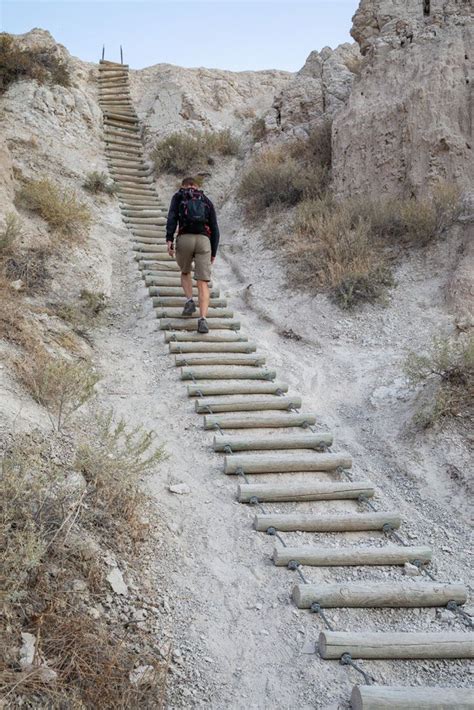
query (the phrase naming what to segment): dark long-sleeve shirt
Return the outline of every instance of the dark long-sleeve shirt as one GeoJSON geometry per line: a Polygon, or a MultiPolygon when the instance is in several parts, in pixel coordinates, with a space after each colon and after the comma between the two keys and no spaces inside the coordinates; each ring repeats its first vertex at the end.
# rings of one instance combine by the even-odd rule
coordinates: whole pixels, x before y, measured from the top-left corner
{"type": "MultiPolygon", "coordinates": [[[[173,195],[168,214],[166,230],[166,241],[173,242],[176,229],[178,226],[178,235],[186,232],[186,225],[180,220],[179,206],[187,189],[181,188],[178,192],[173,195]]],[[[215,209],[213,204],[209,198],[202,193],[203,199],[208,208],[208,222],[203,227],[200,233],[205,234],[209,237],[211,244],[211,254],[214,258],[217,252],[220,236],[215,209]]]]}

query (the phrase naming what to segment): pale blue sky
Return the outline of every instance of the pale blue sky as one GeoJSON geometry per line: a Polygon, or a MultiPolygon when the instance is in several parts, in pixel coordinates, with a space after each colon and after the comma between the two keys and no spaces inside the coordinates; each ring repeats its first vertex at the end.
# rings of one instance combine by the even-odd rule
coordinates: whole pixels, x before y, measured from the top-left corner
{"type": "Polygon", "coordinates": [[[106,58],[118,61],[120,43],[124,49],[124,59],[134,69],[164,62],[190,67],[197,66],[237,70],[273,68],[295,71],[301,67],[310,51],[352,40],[349,34],[351,19],[358,5],[358,0],[180,0],[0,0],[0,26],[2,31],[18,34],[38,26],[47,30],[74,55],[88,61],[98,61],[104,42],[106,46],[106,58]]]}

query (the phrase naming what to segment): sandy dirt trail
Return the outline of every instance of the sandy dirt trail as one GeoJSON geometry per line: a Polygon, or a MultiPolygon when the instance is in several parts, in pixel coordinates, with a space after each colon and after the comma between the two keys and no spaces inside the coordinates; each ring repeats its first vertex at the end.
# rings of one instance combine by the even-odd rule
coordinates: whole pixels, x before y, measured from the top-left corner
{"type": "MultiPolygon", "coordinates": [[[[184,683],[170,683],[169,708],[329,709],[347,708],[352,685],[360,680],[356,672],[309,654],[322,626],[319,617],[296,610],[289,598],[296,574],[273,566],[269,558],[274,540],[252,530],[253,509],[235,502],[236,479],[222,474],[223,458],[211,451],[213,433],[203,431],[201,416],[196,414],[165,343],[132,255],[126,230],[117,229],[113,269],[113,299],[108,324],[97,333],[97,347],[104,376],[101,386],[103,404],[112,406],[132,424],[142,424],[156,431],[169,455],[150,485],[157,507],[174,541],[175,557],[167,557],[156,571],[157,598],[164,597],[175,616],[174,641],[176,656],[171,672],[184,683]],[[186,482],[191,493],[178,496],[167,491],[168,484],[186,482]]],[[[384,457],[384,442],[377,441],[373,415],[364,415],[364,369],[363,344],[347,347],[347,334],[333,338],[337,326],[323,310],[312,321],[307,318],[312,305],[306,296],[290,296],[288,302],[278,302],[278,267],[261,252],[253,264],[233,246],[230,224],[224,223],[223,247],[216,268],[216,278],[242,322],[243,332],[256,341],[271,367],[276,366],[279,377],[290,384],[290,393],[303,395],[305,409],[321,414],[320,427],[333,431],[337,450],[348,449],[357,462],[355,478],[367,477],[380,485],[384,494],[378,501],[380,508],[400,510],[408,521],[413,543],[449,544],[455,554],[438,552],[440,578],[451,581],[463,578],[462,557],[467,552],[462,524],[453,523],[446,509],[443,526],[431,531],[426,519],[434,512],[431,500],[421,510],[405,499],[409,490],[416,505],[421,496],[413,481],[393,480],[393,460],[384,457]],[[277,281],[262,278],[256,292],[262,297],[249,300],[248,282],[258,283],[258,270],[272,269],[277,281]],[[278,328],[289,326],[306,337],[298,342],[278,335],[278,328]]],[[[331,617],[338,629],[370,628],[435,631],[441,628],[435,610],[387,611],[334,610],[331,617]]],[[[462,663],[372,663],[371,670],[380,682],[464,684],[465,670],[462,663]]],[[[311,581],[360,579],[400,579],[400,569],[307,569],[311,581]]],[[[318,542],[356,542],[362,538],[354,533],[350,536],[320,535],[318,542]]],[[[319,536],[291,533],[288,542],[315,542],[319,536]]],[[[453,618],[448,627],[464,628],[453,618]]],[[[384,343],[370,345],[372,353],[384,343]]],[[[341,504],[332,504],[331,510],[341,510],[341,504]]],[[[290,503],[277,509],[291,510],[290,503]]],[[[376,534],[368,542],[376,544],[376,534]]]]}

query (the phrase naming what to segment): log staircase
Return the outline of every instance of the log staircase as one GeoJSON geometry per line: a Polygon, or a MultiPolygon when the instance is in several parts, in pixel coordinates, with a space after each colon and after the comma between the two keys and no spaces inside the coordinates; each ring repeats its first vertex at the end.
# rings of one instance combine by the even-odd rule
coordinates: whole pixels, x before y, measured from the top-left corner
{"type": "MultiPolygon", "coordinates": [[[[110,173],[115,181],[122,217],[129,230],[137,264],[152,301],[165,341],[187,387],[188,396],[194,399],[197,414],[203,417],[203,429],[216,432],[212,449],[224,454],[223,473],[238,477],[238,501],[260,509],[254,520],[254,528],[282,540],[282,531],[331,532],[374,531],[390,539],[402,523],[397,511],[376,511],[371,503],[376,493],[370,481],[345,480],[352,461],[349,455],[330,452],[332,434],[315,430],[316,414],[301,410],[301,397],[288,394],[288,385],[276,378],[276,372],[266,366],[265,357],[257,354],[257,345],[241,332],[240,323],[212,283],[208,335],[197,334],[197,318],[181,318],[184,301],[177,264],[168,256],[165,239],[166,206],[156,193],[151,165],[145,158],[140,126],[130,95],[128,66],[102,60],[99,65],[99,99],[103,114],[105,151],[110,173]],[[262,504],[303,503],[310,501],[352,501],[355,511],[338,513],[299,512],[296,505],[290,513],[269,512],[262,504]],[[277,483],[261,483],[260,474],[281,474],[277,483]],[[321,473],[332,474],[333,480],[321,480],[321,473]],[[307,480],[294,479],[305,471],[307,480]],[[257,481],[247,479],[256,474],[257,481]]],[[[301,571],[308,566],[402,565],[410,561],[425,571],[433,553],[429,547],[388,544],[378,547],[339,547],[278,544],[271,555],[275,565],[299,571],[303,581],[294,587],[292,598],[299,609],[310,609],[325,619],[324,610],[337,607],[368,608],[446,607],[457,613],[468,596],[464,585],[402,578],[397,582],[362,582],[309,584],[301,571]]],[[[345,632],[323,631],[316,645],[321,658],[354,663],[354,659],[457,659],[474,657],[473,633],[345,632]]],[[[473,691],[466,688],[403,687],[363,684],[354,686],[351,699],[352,708],[363,710],[430,708],[474,709],[473,691]]]]}

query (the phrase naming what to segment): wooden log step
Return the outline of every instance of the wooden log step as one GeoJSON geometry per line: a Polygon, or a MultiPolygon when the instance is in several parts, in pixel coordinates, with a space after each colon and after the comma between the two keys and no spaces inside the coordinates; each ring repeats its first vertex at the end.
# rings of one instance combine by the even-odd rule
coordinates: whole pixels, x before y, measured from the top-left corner
{"type": "Polygon", "coordinates": [[[289,386],[285,383],[277,382],[263,382],[255,381],[247,382],[243,380],[221,384],[217,383],[209,384],[203,383],[188,385],[187,390],[190,397],[212,396],[225,395],[262,394],[275,394],[278,392],[287,391],[289,386]]]}
{"type": "MultiPolygon", "coordinates": [[[[180,278],[175,276],[172,271],[169,275],[156,275],[156,274],[145,277],[145,286],[168,287],[173,287],[181,289],[182,293],[182,288],[180,284],[180,278]]],[[[197,321],[195,321],[194,326],[189,328],[189,329],[193,330],[197,329],[197,321]]],[[[171,326],[163,329],[168,330],[173,329],[171,326]]],[[[180,324],[179,328],[183,327],[180,324]]]]}
{"type": "Polygon", "coordinates": [[[131,136],[129,137],[124,133],[117,130],[107,130],[104,135],[106,140],[116,138],[121,139],[125,137],[127,144],[135,146],[139,149],[141,146],[141,142],[139,138],[135,138],[131,136]]]}
{"type": "Polygon", "coordinates": [[[272,558],[276,566],[287,566],[290,561],[295,561],[302,565],[317,566],[328,566],[389,565],[402,565],[408,562],[418,561],[422,563],[427,563],[431,561],[432,552],[430,548],[425,546],[407,547],[392,545],[382,547],[368,548],[349,547],[331,548],[324,546],[307,546],[279,548],[275,547],[272,558]]]}
{"type": "Polygon", "coordinates": [[[397,583],[393,581],[385,583],[374,581],[362,583],[347,582],[332,584],[299,584],[294,587],[292,597],[298,608],[310,608],[313,603],[318,603],[323,608],[337,608],[341,607],[360,608],[405,608],[446,606],[449,601],[454,601],[458,604],[464,604],[467,597],[467,591],[464,585],[425,582],[397,583]]]}
{"type": "MultiPolygon", "coordinates": [[[[141,215],[144,218],[159,219],[163,219],[165,214],[165,209],[161,207],[152,208],[142,207],[143,208],[135,209],[125,208],[121,210],[122,214],[125,218],[140,218],[141,215]]],[[[166,219],[165,217],[163,224],[166,225],[166,219]]]]}
{"type": "MultiPolygon", "coordinates": [[[[127,140],[134,140],[139,138],[140,132],[140,128],[130,123],[122,123],[115,121],[104,119],[104,130],[107,137],[109,131],[117,131],[123,134],[124,138],[127,140]]],[[[133,114],[124,111],[120,114],[124,117],[128,117],[132,118],[133,114]]]]}
{"type": "MultiPolygon", "coordinates": [[[[154,181],[150,176],[131,175],[123,173],[124,172],[119,173],[115,171],[112,171],[115,182],[120,182],[122,185],[129,184],[133,186],[136,185],[152,185],[154,181]]],[[[127,223],[140,225],[141,224],[148,224],[142,222],[140,218],[136,217],[130,218],[126,218],[122,215],[123,221],[127,223]]],[[[152,221],[151,224],[155,224],[152,221]]]]}
{"type": "MultiPolygon", "coordinates": [[[[172,307],[180,307],[182,309],[186,301],[186,297],[172,296],[152,297],[153,305],[156,307],[160,306],[165,307],[171,306],[172,307]]],[[[199,352],[199,345],[175,343],[170,348],[170,353],[176,354],[176,353],[180,354],[184,352],[199,352]],[[183,349],[182,345],[190,345],[191,349],[187,351],[186,347],[183,349]]],[[[210,298],[210,307],[215,308],[225,308],[227,302],[226,299],[214,298],[210,298]]],[[[205,347],[201,352],[210,352],[205,347]]],[[[196,299],[196,305],[200,302],[196,299]]],[[[208,346],[212,346],[211,342],[208,346]]]]}
{"type": "MultiPolygon", "coordinates": [[[[167,247],[165,243],[156,243],[150,244],[150,242],[145,242],[137,241],[132,243],[132,248],[134,251],[152,253],[152,252],[158,255],[163,254],[168,255],[167,247]]],[[[164,260],[169,262],[169,259],[164,260]]]]}
{"type": "MultiPolygon", "coordinates": [[[[333,438],[330,433],[322,432],[317,433],[263,436],[259,437],[255,437],[219,436],[214,439],[214,451],[219,452],[225,452],[227,446],[230,446],[233,452],[238,451],[266,450],[283,449],[312,449],[319,450],[327,446],[331,446],[333,442],[333,438]]],[[[285,384],[286,391],[288,388],[285,384]]]]}
{"type": "Polygon", "coordinates": [[[197,413],[210,414],[214,413],[244,411],[281,410],[287,410],[291,407],[301,407],[301,398],[293,396],[273,396],[273,397],[253,399],[245,398],[235,399],[231,401],[225,401],[213,399],[207,399],[199,398],[195,400],[195,409],[197,413]]]}
{"type": "Polygon", "coordinates": [[[152,252],[148,250],[137,252],[134,256],[134,260],[143,262],[147,261],[151,262],[156,265],[156,270],[160,270],[161,263],[166,262],[172,262],[176,263],[174,258],[169,255],[167,251],[165,252],[152,252]]]}
{"type": "MultiPolygon", "coordinates": [[[[182,342],[176,343],[170,343],[169,349],[170,353],[222,353],[226,352],[235,353],[251,353],[256,351],[256,344],[249,342],[182,342]]],[[[211,305],[226,304],[226,299],[211,299],[211,305]]]]}
{"type": "Polygon", "coordinates": [[[120,123],[122,122],[125,123],[138,124],[138,118],[136,117],[124,116],[124,115],[112,112],[106,112],[105,116],[110,120],[114,120],[120,123]]]}
{"type": "MultiPolygon", "coordinates": [[[[183,316],[182,313],[183,309],[180,307],[170,307],[165,309],[157,306],[156,317],[160,319],[165,318],[185,318],[189,320],[190,316],[183,316]]],[[[233,310],[222,308],[210,308],[206,319],[223,318],[233,318],[233,310]]],[[[191,359],[195,360],[195,364],[203,364],[205,360],[210,357],[217,361],[221,356],[225,365],[226,359],[223,355],[209,356],[204,354],[200,355],[192,356],[187,360],[191,363],[191,359]]],[[[245,364],[246,356],[241,355],[239,356],[242,360],[241,364],[245,364]]],[[[229,353],[229,362],[233,356],[229,353]]],[[[253,358],[256,356],[249,356],[249,358],[253,358]]],[[[216,362],[212,364],[221,364],[216,362]]],[[[177,361],[180,356],[177,356],[177,361]]]]}
{"type": "MultiPolygon", "coordinates": [[[[144,167],[128,167],[109,165],[109,169],[111,173],[115,176],[120,174],[128,176],[143,177],[149,177],[152,172],[150,168],[144,167]]],[[[121,215],[124,216],[124,213],[121,215]]]]}
{"type": "Polygon", "coordinates": [[[351,710],[474,710],[473,688],[434,687],[420,686],[413,687],[364,685],[366,686],[354,686],[351,696],[351,710]]]}
{"type": "Polygon", "coordinates": [[[275,371],[269,370],[265,368],[259,368],[251,366],[216,366],[212,367],[202,366],[197,366],[193,367],[183,367],[181,371],[181,380],[192,380],[193,378],[197,380],[244,379],[272,380],[276,375],[275,371]]]}
{"type": "MultiPolygon", "coordinates": [[[[253,416],[226,414],[213,416],[209,415],[205,416],[204,421],[204,429],[216,429],[216,424],[223,429],[260,428],[296,427],[305,426],[315,423],[316,419],[315,415],[309,413],[295,414],[287,414],[276,412],[272,413],[251,415],[253,416]]],[[[267,379],[264,376],[260,379],[267,379]]]]}
{"type": "MultiPolygon", "coordinates": [[[[172,286],[182,289],[180,285],[180,279],[177,271],[173,267],[175,266],[175,262],[171,261],[160,263],[160,270],[154,270],[152,274],[145,277],[145,286],[149,283],[155,283],[160,282],[164,279],[166,279],[166,283],[162,284],[160,283],[161,286],[165,285],[172,286]]],[[[141,269],[143,264],[138,264],[141,269]]]]}
{"type": "Polygon", "coordinates": [[[353,659],[451,659],[474,658],[474,633],[450,632],[419,633],[403,632],[321,632],[318,641],[318,651],[323,659],[340,659],[343,654],[349,653],[353,659]]]}
{"type": "Polygon", "coordinates": [[[148,163],[145,159],[123,156],[121,157],[112,157],[108,159],[108,164],[114,168],[121,167],[126,168],[151,169],[148,163]]]}
{"type": "Polygon", "coordinates": [[[357,499],[361,496],[372,497],[374,493],[374,489],[369,482],[359,481],[355,483],[348,482],[340,483],[299,483],[265,484],[239,484],[238,489],[238,500],[243,503],[249,503],[254,497],[263,502],[270,502],[336,500],[357,499]]]}
{"type": "MultiPolygon", "coordinates": [[[[141,225],[166,226],[167,219],[161,214],[157,214],[153,216],[146,216],[142,217],[138,216],[123,216],[123,220],[128,223],[135,225],[141,225]]],[[[139,179],[143,182],[143,177],[139,179]]]]}
{"type": "Polygon", "coordinates": [[[103,77],[105,78],[99,81],[99,91],[102,89],[129,89],[130,87],[128,77],[103,77]]]}
{"type": "Polygon", "coordinates": [[[281,513],[275,514],[258,514],[254,520],[254,526],[257,531],[267,531],[270,527],[280,531],[325,532],[342,532],[355,531],[382,530],[387,523],[394,528],[400,528],[400,518],[399,514],[391,512],[370,513],[340,514],[331,514],[327,515],[295,513],[285,514],[281,513]]]}
{"type": "MultiPolygon", "coordinates": [[[[149,287],[148,291],[154,295],[158,294],[164,296],[177,296],[183,292],[181,286],[163,286],[161,287],[149,287]]],[[[220,293],[219,289],[210,289],[210,298],[218,297],[220,293]]],[[[191,340],[191,335],[199,335],[201,334],[180,333],[177,335],[184,335],[183,340],[191,340]]],[[[196,287],[193,287],[193,295],[197,297],[198,295],[198,291],[196,287]]],[[[207,338],[201,337],[204,341],[204,339],[208,340],[210,335],[213,340],[212,334],[208,334],[207,333],[207,338]]],[[[165,333],[166,337],[174,334],[165,333]]],[[[169,267],[171,268],[172,264],[170,263],[169,267]]],[[[169,343],[169,340],[164,341],[169,343]]],[[[176,339],[180,341],[180,338],[176,339]]]]}
{"type": "Polygon", "coordinates": [[[270,473],[293,472],[333,471],[339,468],[346,469],[352,467],[352,459],[348,454],[330,453],[318,453],[302,454],[293,453],[269,454],[260,454],[254,455],[250,454],[226,456],[224,463],[224,473],[229,474],[235,474],[239,469],[243,469],[245,473],[270,473]]]}
{"type": "Polygon", "coordinates": [[[175,363],[177,367],[194,366],[252,366],[257,367],[265,364],[265,357],[256,354],[236,353],[222,352],[224,353],[202,353],[192,354],[188,353],[175,355],[175,363]]]}
{"type": "Polygon", "coordinates": [[[120,200],[121,207],[127,207],[135,209],[154,209],[152,208],[161,209],[165,209],[164,205],[160,202],[156,196],[148,197],[143,198],[130,196],[128,199],[124,199],[120,200]]]}
{"type": "MultiPolygon", "coordinates": [[[[197,331],[197,318],[177,319],[173,319],[161,319],[159,326],[161,330],[192,330],[197,331]]],[[[216,318],[208,320],[208,325],[209,329],[225,329],[236,330],[240,329],[240,321],[235,320],[230,318],[226,319],[216,318]]],[[[174,285],[168,282],[169,283],[164,283],[167,279],[159,279],[155,282],[158,285],[174,285]]],[[[252,368],[246,368],[249,370],[252,368]]]]}
{"type": "Polygon", "coordinates": [[[111,158],[120,156],[122,158],[128,156],[134,159],[145,159],[143,147],[139,146],[135,147],[127,145],[114,145],[103,139],[106,144],[104,148],[106,157],[109,161],[111,158]]]}
{"type": "MultiPolygon", "coordinates": [[[[224,333],[211,332],[207,334],[202,334],[195,332],[166,332],[164,335],[164,339],[166,343],[175,342],[226,342],[247,341],[247,337],[238,332],[228,331],[223,332],[224,333]]],[[[220,294],[219,289],[216,288],[211,291],[211,298],[213,293],[217,296],[220,294]]],[[[159,293],[163,292],[162,288],[159,293]]]]}
{"type": "Polygon", "coordinates": [[[154,230],[150,229],[133,229],[129,231],[131,231],[134,236],[139,237],[152,237],[165,238],[165,231],[157,229],[154,230]]]}

